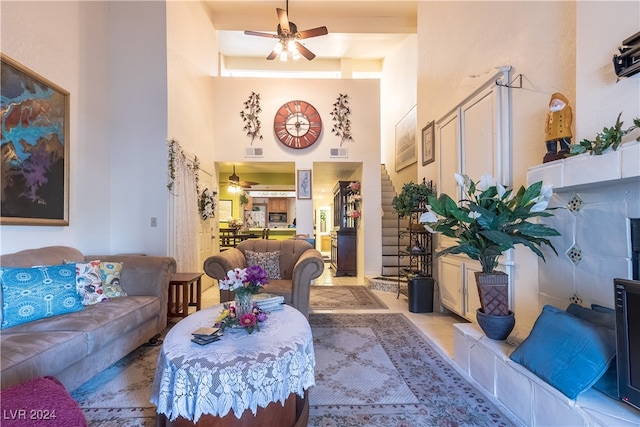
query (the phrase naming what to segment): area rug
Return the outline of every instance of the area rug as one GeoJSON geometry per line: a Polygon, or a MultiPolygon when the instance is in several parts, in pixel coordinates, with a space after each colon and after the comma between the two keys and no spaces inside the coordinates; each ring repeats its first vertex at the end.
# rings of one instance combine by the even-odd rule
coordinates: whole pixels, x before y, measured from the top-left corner
{"type": "Polygon", "coordinates": [[[314,310],[337,309],[385,309],[389,308],[366,286],[336,286],[314,285],[310,287],[310,309],[314,310]]]}
{"type": "Polygon", "coordinates": [[[316,385],[310,389],[310,415],[309,426],[371,427],[376,426],[509,426],[520,424],[503,412],[501,407],[464,378],[445,355],[432,343],[402,314],[312,314],[309,317],[313,332],[316,355],[316,385]]]}
{"type": "MultiPolygon", "coordinates": [[[[316,385],[309,390],[310,412],[309,426],[372,427],[400,426],[404,427],[443,426],[510,426],[518,424],[502,412],[500,407],[464,378],[451,363],[450,359],[418,331],[403,314],[333,314],[311,313],[309,319],[313,332],[316,357],[316,385]]],[[[149,400],[159,348],[142,346],[72,393],[72,397],[77,400],[91,427],[120,427],[153,426],[155,422],[155,409],[149,400]]]]}

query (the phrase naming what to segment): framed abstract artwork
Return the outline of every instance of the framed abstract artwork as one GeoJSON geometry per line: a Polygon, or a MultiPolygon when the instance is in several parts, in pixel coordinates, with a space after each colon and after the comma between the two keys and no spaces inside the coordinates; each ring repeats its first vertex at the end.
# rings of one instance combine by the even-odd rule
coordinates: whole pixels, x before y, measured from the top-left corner
{"type": "Polygon", "coordinates": [[[416,138],[417,122],[417,118],[416,105],[396,124],[395,133],[395,168],[396,172],[401,170],[417,162],[416,138]]]}
{"type": "Polygon", "coordinates": [[[422,130],[422,164],[423,166],[428,164],[434,162],[435,158],[435,132],[434,121],[430,121],[422,130]]]}
{"type": "Polygon", "coordinates": [[[2,162],[0,166],[1,181],[0,225],[69,225],[69,92],[30,70],[4,54],[0,54],[1,66],[1,119],[2,129],[1,136],[2,162]]]}
{"type": "Polygon", "coordinates": [[[304,169],[306,170],[297,170],[297,199],[312,199],[312,187],[311,170],[304,169]]]}

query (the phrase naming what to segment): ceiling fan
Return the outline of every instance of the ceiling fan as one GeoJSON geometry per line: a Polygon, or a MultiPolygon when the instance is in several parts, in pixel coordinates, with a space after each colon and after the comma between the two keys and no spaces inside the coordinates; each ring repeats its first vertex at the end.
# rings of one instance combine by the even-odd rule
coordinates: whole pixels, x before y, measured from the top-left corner
{"type": "Polygon", "coordinates": [[[288,20],[288,0],[286,2],[286,9],[276,8],[279,22],[277,29],[277,34],[252,31],[245,31],[245,35],[250,35],[273,38],[278,38],[279,40],[272,52],[265,59],[272,60],[278,57],[285,62],[290,56],[296,59],[297,55],[301,55],[310,61],[317,56],[298,41],[300,40],[318,36],[327,35],[329,30],[324,26],[298,32],[296,24],[288,20]]]}
{"type": "Polygon", "coordinates": [[[236,173],[235,169],[235,165],[233,165],[233,173],[228,178],[228,186],[233,187],[245,189],[251,188],[252,185],[256,185],[260,184],[258,182],[246,181],[241,181],[239,176],[236,173]]]}

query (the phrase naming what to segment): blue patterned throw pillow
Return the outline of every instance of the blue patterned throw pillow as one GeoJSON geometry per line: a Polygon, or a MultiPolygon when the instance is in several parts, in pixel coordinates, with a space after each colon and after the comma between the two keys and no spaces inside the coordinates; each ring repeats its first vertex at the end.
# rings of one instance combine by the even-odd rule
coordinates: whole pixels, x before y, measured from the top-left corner
{"type": "Polygon", "coordinates": [[[64,264],[53,266],[44,266],[28,268],[0,268],[0,280],[3,294],[2,319],[1,329],[6,329],[21,324],[56,315],[78,311],[83,309],[81,299],[76,290],[76,264],[64,264]]]}

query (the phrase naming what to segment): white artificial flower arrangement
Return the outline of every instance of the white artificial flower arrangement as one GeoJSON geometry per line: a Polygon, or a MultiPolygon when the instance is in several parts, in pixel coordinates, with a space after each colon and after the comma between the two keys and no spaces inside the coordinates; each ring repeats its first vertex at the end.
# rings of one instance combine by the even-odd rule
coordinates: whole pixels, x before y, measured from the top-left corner
{"type": "Polygon", "coordinates": [[[498,258],[502,253],[518,244],[523,244],[544,260],[544,256],[540,249],[541,244],[547,245],[557,254],[556,250],[547,238],[560,235],[558,231],[543,224],[528,222],[531,218],[553,216],[547,210],[548,204],[553,192],[551,186],[543,186],[541,181],[533,184],[527,188],[521,186],[517,192],[498,183],[488,174],[483,175],[478,182],[474,182],[466,175],[455,174],[456,181],[463,189],[464,198],[458,203],[446,194],[442,194],[438,197],[432,195],[428,197],[428,211],[421,215],[420,222],[425,223],[429,230],[457,239],[457,244],[441,251],[436,255],[457,254],[463,253],[472,259],[480,261],[483,273],[493,272],[498,263],[498,258]]]}

